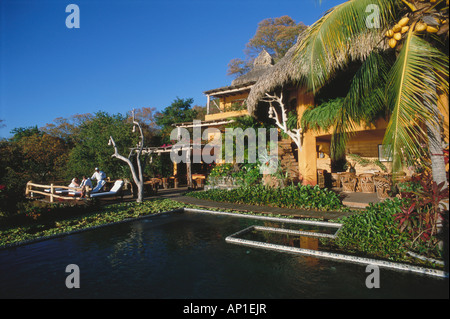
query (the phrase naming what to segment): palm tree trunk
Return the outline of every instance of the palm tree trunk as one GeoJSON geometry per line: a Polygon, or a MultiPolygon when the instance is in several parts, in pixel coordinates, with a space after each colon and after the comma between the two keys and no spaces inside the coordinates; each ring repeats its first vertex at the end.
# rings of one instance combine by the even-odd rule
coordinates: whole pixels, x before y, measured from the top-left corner
{"type": "MultiPolygon", "coordinates": [[[[430,155],[432,175],[433,180],[437,185],[444,183],[444,188],[448,186],[447,183],[445,165],[441,132],[440,128],[438,124],[440,119],[434,123],[426,120],[426,124],[428,139],[428,146],[430,155]]],[[[434,113],[438,117],[440,113],[438,109],[437,103],[430,103],[431,99],[425,99],[425,106],[434,113]]],[[[436,225],[438,233],[442,233],[443,229],[442,221],[440,218],[436,221],[436,225]]],[[[432,83],[428,81],[430,92],[436,92],[436,86],[432,83]]],[[[444,241],[440,241],[438,245],[440,249],[445,251],[444,247],[445,243],[444,241]]],[[[441,203],[445,206],[445,210],[449,210],[449,204],[443,201],[441,203]]]]}
{"type": "MultiPolygon", "coordinates": [[[[437,119],[434,124],[427,120],[426,124],[428,139],[428,146],[430,155],[432,174],[433,179],[437,184],[444,183],[444,189],[447,185],[445,165],[441,132],[439,125],[440,119],[437,119]]],[[[424,99],[425,108],[426,107],[430,110],[432,114],[436,114],[436,116],[439,116],[440,112],[438,108],[437,103],[429,103],[434,99],[430,98],[428,99],[424,99]]],[[[436,92],[436,86],[434,83],[428,82],[429,92],[436,92]]]]}
{"type": "Polygon", "coordinates": [[[433,179],[437,184],[444,183],[444,189],[447,185],[446,174],[444,156],[442,145],[442,141],[439,128],[434,125],[427,123],[427,130],[429,139],[428,142],[429,149],[431,162],[431,166],[433,179]]]}

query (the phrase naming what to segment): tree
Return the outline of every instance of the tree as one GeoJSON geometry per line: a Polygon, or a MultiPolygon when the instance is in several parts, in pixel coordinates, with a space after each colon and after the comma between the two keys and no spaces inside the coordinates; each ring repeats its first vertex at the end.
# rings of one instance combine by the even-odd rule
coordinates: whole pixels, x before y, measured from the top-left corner
{"type": "Polygon", "coordinates": [[[140,139],[136,146],[136,148],[131,151],[129,156],[125,157],[119,154],[118,149],[114,140],[111,135],[108,144],[114,146],[114,154],[111,156],[123,161],[128,164],[134,181],[138,189],[137,202],[142,202],[143,200],[144,184],[143,169],[141,161],[141,157],[144,145],[144,136],[142,128],[139,122],[135,118],[135,112],[133,109],[132,114],[132,118],[133,128],[132,130],[133,134],[136,130],[136,126],[139,130],[139,137],[140,139]],[[137,168],[137,172],[131,159],[134,155],[137,168]]]}
{"type": "Polygon", "coordinates": [[[125,178],[130,176],[130,171],[125,167],[121,165],[117,165],[117,161],[111,157],[111,150],[108,146],[108,142],[111,136],[116,136],[116,141],[119,153],[129,153],[128,145],[135,145],[137,142],[137,138],[132,132],[132,123],[128,122],[129,115],[116,114],[112,115],[105,112],[97,112],[89,119],[83,122],[79,128],[79,140],[72,149],[69,155],[67,167],[67,178],[77,176],[88,175],[92,173],[95,167],[100,167],[110,178],[125,178]]]}
{"type": "MultiPolygon", "coordinates": [[[[134,111],[135,120],[139,122],[142,128],[142,129],[146,143],[150,146],[156,146],[161,144],[161,133],[155,121],[156,112],[156,108],[152,107],[143,107],[134,111]]],[[[133,123],[133,119],[131,115],[128,119],[128,123],[133,123]]]]}
{"type": "Polygon", "coordinates": [[[22,137],[17,144],[21,149],[23,156],[23,164],[33,181],[39,182],[43,182],[61,178],[66,164],[68,153],[68,148],[66,143],[62,139],[45,134],[38,134],[22,137]]]}
{"type": "Polygon", "coordinates": [[[84,114],[79,114],[73,115],[68,118],[59,117],[53,120],[53,123],[48,123],[43,127],[40,128],[41,131],[53,136],[58,137],[64,140],[69,143],[74,143],[78,141],[79,137],[80,128],[83,123],[91,119],[94,116],[90,113],[86,113],[84,114]]]}
{"type": "MultiPolygon", "coordinates": [[[[353,61],[360,59],[362,64],[352,79],[350,88],[339,111],[334,124],[334,139],[347,138],[353,124],[365,119],[382,107],[391,115],[383,144],[389,145],[393,156],[394,172],[399,170],[405,161],[410,163],[418,159],[429,158],[433,161],[444,162],[440,136],[430,135],[432,131],[440,133],[439,122],[440,116],[437,105],[441,93],[448,95],[448,53],[448,10],[448,5],[443,1],[426,2],[422,1],[390,0],[351,0],[337,6],[332,9],[304,32],[304,36],[295,55],[296,63],[302,63],[306,68],[303,84],[316,93],[332,78],[337,71],[346,67],[353,61]],[[371,27],[367,20],[368,16],[367,8],[377,7],[377,21],[379,27],[371,27]],[[438,156],[424,153],[423,142],[432,143],[438,141],[433,152],[438,152],[438,156]],[[367,55],[358,55],[358,48],[363,40],[367,55]],[[378,44],[389,43],[388,49],[378,44]],[[428,130],[424,129],[424,124],[428,126],[428,130]]],[[[445,181],[445,172],[439,171],[446,165],[433,165],[433,177],[438,184],[445,181]]]]}
{"type": "Polygon", "coordinates": [[[227,75],[232,75],[238,77],[245,74],[251,70],[252,66],[252,60],[248,59],[245,61],[241,59],[237,58],[235,58],[230,61],[228,65],[227,75]]]}
{"type": "Polygon", "coordinates": [[[14,135],[9,139],[13,142],[17,142],[20,141],[23,137],[27,137],[35,135],[41,135],[44,133],[38,129],[36,125],[31,127],[22,127],[14,128],[10,133],[14,135]]]}
{"type": "Polygon", "coordinates": [[[177,97],[170,106],[166,107],[162,112],[158,112],[155,116],[155,123],[159,126],[161,130],[162,140],[163,143],[170,143],[170,133],[174,128],[171,124],[186,122],[191,122],[196,118],[197,114],[197,110],[192,108],[193,98],[181,99],[177,97]]]}
{"type": "Polygon", "coordinates": [[[301,22],[297,23],[290,17],[286,15],[281,17],[264,19],[259,23],[255,34],[246,45],[245,53],[246,55],[246,60],[238,59],[234,59],[229,62],[227,74],[230,75],[234,75],[238,76],[247,73],[251,68],[254,60],[262,50],[266,50],[273,58],[275,62],[279,61],[295,43],[297,39],[297,36],[307,27],[301,22]]]}

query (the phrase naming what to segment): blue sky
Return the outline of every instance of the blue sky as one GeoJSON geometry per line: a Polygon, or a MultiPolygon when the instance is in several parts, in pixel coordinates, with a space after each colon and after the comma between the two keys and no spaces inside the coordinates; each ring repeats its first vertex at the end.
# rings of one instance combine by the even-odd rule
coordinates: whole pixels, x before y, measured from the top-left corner
{"type": "Polygon", "coordinates": [[[134,108],[151,107],[161,110],[170,105],[176,97],[194,99],[194,105],[206,105],[204,91],[231,84],[232,78],[226,75],[228,61],[234,58],[244,58],[245,45],[255,33],[258,23],[264,19],[289,15],[296,21],[310,25],[326,11],[343,0],[278,0],[274,1],[258,0],[161,0],[0,0],[0,117],[3,126],[0,130],[0,138],[9,137],[13,128],[35,126],[41,127],[59,117],[103,111],[113,114],[120,113],[124,114],[134,108]],[[66,27],[66,6],[72,3],[78,5],[80,12],[80,29],[70,29],[66,27]]]}

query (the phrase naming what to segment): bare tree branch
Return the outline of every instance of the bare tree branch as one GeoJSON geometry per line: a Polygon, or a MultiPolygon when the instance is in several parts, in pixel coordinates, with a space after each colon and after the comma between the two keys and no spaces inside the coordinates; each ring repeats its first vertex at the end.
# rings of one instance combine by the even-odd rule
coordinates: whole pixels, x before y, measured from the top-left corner
{"type": "Polygon", "coordinates": [[[138,193],[137,202],[142,202],[143,198],[143,175],[140,157],[142,153],[144,142],[144,137],[142,129],[140,123],[135,120],[135,113],[133,109],[132,113],[133,119],[133,133],[137,130],[134,128],[138,127],[140,134],[140,140],[137,145],[137,152],[136,161],[138,169],[138,173],[136,173],[135,167],[130,159],[133,151],[130,152],[128,158],[123,156],[119,154],[116,144],[112,136],[111,135],[108,144],[109,145],[114,147],[114,154],[111,156],[117,158],[127,163],[130,168],[133,178],[133,179],[136,184],[138,188],[138,193]]]}
{"type": "Polygon", "coordinates": [[[272,95],[265,93],[266,97],[261,100],[265,102],[268,102],[270,106],[269,109],[269,118],[274,119],[277,126],[293,140],[301,151],[302,145],[302,131],[301,127],[299,128],[290,130],[287,126],[287,116],[285,107],[283,101],[283,94],[281,93],[279,98],[277,95],[272,95]],[[281,109],[281,122],[280,117],[273,103],[277,103],[281,109]]]}

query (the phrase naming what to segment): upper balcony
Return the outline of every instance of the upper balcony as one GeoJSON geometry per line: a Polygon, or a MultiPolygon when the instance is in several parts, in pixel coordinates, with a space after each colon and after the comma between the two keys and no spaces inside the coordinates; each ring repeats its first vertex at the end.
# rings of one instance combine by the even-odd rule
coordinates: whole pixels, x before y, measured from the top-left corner
{"type": "Polygon", "coordinates": [[[240,98],[236,99],[226,98],[219,99],[215,98],[210,101],[210,106],[205,117],[206,121],[222,119],[231,118],[241,116],[249,115],[245,102],[245,98],[240,98]]]}
{"type": "Polygon", "coordinates": [[[203,92],[207,97],[207,114],[205,117],[205,121],[223,119],[240,116],[249,115],[245,102],[253,86],[262,75],[273,67],[273,59],[264,49],[254,61],[252,69],[247,73],[233,80],[230,86],[222,87],[203,92]]]}

